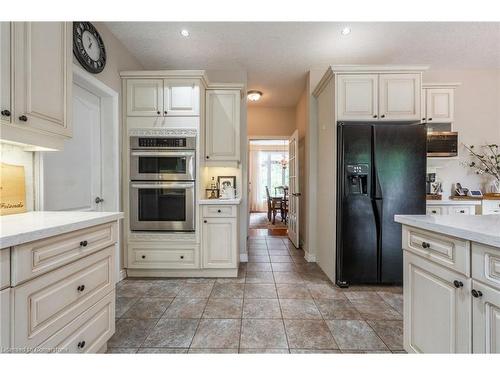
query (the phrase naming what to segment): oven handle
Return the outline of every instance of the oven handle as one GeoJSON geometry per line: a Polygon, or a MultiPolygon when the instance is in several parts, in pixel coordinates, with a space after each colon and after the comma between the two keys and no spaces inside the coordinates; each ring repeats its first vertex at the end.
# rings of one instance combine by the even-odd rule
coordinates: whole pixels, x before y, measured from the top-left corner
{"type": "Polygon", "coordinates": [[[183,156],[194,157],[195,153],[191,151],[192,152],[186,151],[185,152],[179,151],[171,151],[173,152],[165,151],[135,151],[131,150],[131,156],[183,156]]]}
{"type": "Polygon", "coordinates": [[[139,183],[141,184],[132,183],[131,186],[132,188],[149,189],[167,188],[176,189],[185,189],[194,188],[194,182],[179,183],[175,182],[169,183],[171,182],[166,182],[168,183],[139,183]]]}

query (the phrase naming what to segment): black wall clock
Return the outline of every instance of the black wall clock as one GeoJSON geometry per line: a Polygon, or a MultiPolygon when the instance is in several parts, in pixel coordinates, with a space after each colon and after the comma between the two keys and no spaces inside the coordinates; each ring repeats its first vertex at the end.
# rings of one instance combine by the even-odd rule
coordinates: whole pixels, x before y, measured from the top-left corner
{"type": "Polygon", "coordinates": [[[76,58],[83,67],[88,71],[95,74],[103,71],[106,63],[106,51],[101,36],[95,28],[90,22],[73,22],[73,52],[76,58]]]}

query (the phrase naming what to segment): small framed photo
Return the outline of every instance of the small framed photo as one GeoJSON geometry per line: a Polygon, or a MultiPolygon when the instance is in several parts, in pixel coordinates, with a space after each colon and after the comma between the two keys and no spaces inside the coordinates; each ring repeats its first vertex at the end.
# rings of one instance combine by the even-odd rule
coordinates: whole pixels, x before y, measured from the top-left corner
{"type": "Polygon", "coordinates": [[[222,190],[226,187],[231,187],[235,189],[236,191],[236,176],[218,176],[218,181],[219,189],[222,190]]]}
{"type": "Polygon", "coordinates": [[[219,189],[213,189],[209,188],[211,189],[206,189],[206,199],[218,199],[219,197],[219,189]]]}

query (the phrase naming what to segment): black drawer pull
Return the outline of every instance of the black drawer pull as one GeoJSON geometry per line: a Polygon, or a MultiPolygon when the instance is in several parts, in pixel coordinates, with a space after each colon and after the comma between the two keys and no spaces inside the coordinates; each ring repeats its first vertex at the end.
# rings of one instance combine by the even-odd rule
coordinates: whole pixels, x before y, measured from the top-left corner
{"type": "Polygon", "coordinates": [[[79,349],[83,349],[85,347],[86,343],[84,340],[79,342],[78,342],[77,346],[79,349]]]}
{"type": "Polygon", "coordinates": [[[422,241],[422,245],[421,243],[422,248],[427,249],[425,248],[430,248],[430,244],[424,241],[423,243],[422,241]]]}
{"type": "Polygon", "coordinates": [[[438,212],[436,210],[432,210],[432,213],[435,214],[438,212]]]}
{"type": "Polygon", "coordinates": [[[385,118],[385,115],[382,115],[379,117],[384,118],[385,118]]]}
{"type": "Polygon", "coordinates": [[[429,121],[432,121],[432,118],[428,118],[429,121]]]}
{"type": "Polygon", "coordinates": [[[1,113],[2,117],[3,116],[9,117],[11,114],[12,113],[8,110],[2,110],[1,113]]]}
{"type": "Polygon", "coordinates": [[[162,113],[159,111],[157,111],[157,114],[160,115],[162,113]]]}
{"type": "Polygon", "coordinates": [[[460,288],[463,287],[463,282],[456,280],[455,279],[453,283],[456,288],[460,288]]]}
{"type": "Polygon", "coordinates": [[[19,118],[20,121],[27,122],[28,120],[27,116],[23,115],[22,114],[19,118]]]}
{"type": "Polygon", "coordinates": [[[80,244],[81,247],[85,247],[89,244],[88,243],[85,239],[84,241],[81,241],[80,244]]]}
{"type": "Polygon", "coordinates": [[[483,293],[482,292],[478,290],[472,289],[471,293],[473,296],[473,297],[477,298],[482,297],[483,293]]]}
{"type": "Polygon", "coordinates": [[[220,213],[222,212],[221,209],[218,209],[217,212],[220,213]]]}
{"type": "Polygon", "coordinates": [[[81,285],[77,287],[77,289],[79,292],[83,292],[85,288],[85,285],[81,285]]]}
{"type": "Polygon", "coordinates": [[[180,259],[184,259],[184,256],[182,255],[181,254],[180,259]]]}
{"type": "Polygon", "coordinates": [[[204,223],[207,223],[207,220],[204,220],[204,223]]]}
{"type": "Polygon", "coordinates": [[[142,255],[141,258],[144,259],[147,257],[144,255],[142,255]]]}
{"type": "Polygon", "coordinates": [[[206,159],[209,159],[209,156],[207,154],[206,159]]]}

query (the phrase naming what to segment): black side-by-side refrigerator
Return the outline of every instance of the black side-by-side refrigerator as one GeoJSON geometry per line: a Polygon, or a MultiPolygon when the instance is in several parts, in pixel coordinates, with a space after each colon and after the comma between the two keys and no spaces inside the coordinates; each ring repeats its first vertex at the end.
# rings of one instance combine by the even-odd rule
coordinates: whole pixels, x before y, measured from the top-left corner
{"type": "Polygon", "coordinates": [[[394,214],[425,214],[426,200],[425,182],[426,168],[426,124],[390,123],[368,123],[338,122],[337,127],[338,133],[338,167],[336,279],[338,285],[343,287],[359,284],[402,284],[403,275],[401,234],[401,225],[394,222],[394,214]]]}

